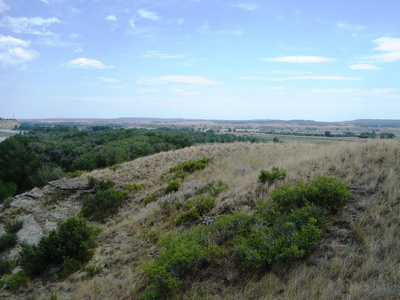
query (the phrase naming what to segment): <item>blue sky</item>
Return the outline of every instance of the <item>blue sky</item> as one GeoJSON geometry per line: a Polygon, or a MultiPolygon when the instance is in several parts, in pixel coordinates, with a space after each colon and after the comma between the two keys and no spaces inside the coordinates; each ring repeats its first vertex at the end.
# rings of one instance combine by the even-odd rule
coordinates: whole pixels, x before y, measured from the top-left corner
{"type": "Polygon", "coordinates": [[[133,0],[129,1],[121,0],[0,0],[0,117],[24,119],[33,118],[99,118],[144,117],[249,120],[254,119],[309,119],[321,121],[339,121],[365,118],[384,119],[400,119],[400,0],[337,0],[333,1],[289,0],[274,1],[196,0],[133,0]]]}

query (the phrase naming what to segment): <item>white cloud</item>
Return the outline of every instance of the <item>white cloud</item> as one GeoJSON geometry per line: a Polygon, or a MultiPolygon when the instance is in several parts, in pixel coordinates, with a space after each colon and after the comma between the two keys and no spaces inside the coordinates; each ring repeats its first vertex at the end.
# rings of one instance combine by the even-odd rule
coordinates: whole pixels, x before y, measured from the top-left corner
{"type": "Polygon", "coordinates": [[[80,47],[79,47],[75,49],[74,52],[83,52],[83,49],[80,47]]]}
{"type": "Polygon", "coordinates": [[[113,78],[97,77],[97,79],[103,82],[108,83],[116,83],[120,82],[118,80],[113,78]]]}
{"type": "Polygon", "coordinates": [[[117,17],[113,15],[110,15],[105,18],[107,21],[116,21],[117,19],[117,17]]]}
{"type": "Polygon", "coordinates": [[[37,52],[33,50],[25,49],[30,46],[30,41],[26,41],[16,38],[9,36],[0,36],[0,62],[3,67],[10,66],[17,66],[19,65],[23,67],[26,66],[26,63],[33,60],[39,56],[37,52]]]}
{"type": "Polygon", "coordinates": [[[142,9],[141,8],[138,12],[141,17],[147,19],[153,20],[154,21],[158,21],[160,18],[156,13],[142,9]]]}
{"type": "Polygon", "coordinates": [[[368,64],[353,64],[355,65],[350,65],[349,68],[353,70],[379,70],[382,69],[374,65],[368,64]]]}
{"type": "Polygon", "coordinates": [[[258,5],[256,4],[240,3],[238,4],[234,4],[231,6],[243,9],[249,11],[253,11],[258,9],[258,5]]]}
{"type": "Polygon", "coordinates": [[[153,84],[151,85],[159,84],[180,83],[191,84],[212,85],[216,85],[221,84],[221,83],[214,81],[203,76],[190,76],[170,75],[165,75],[167,76],[163,76],[152,78],[143,78],[137,82],[139,83],[137,84],[153,84]]]}
{"type": "Polygon", "coordinates": [[[77,39],[80,38],[80,35],[76,33],[72,33],[71,35],[70,33],[70,37],[73,39],[77,39]]]}
{"type": "Polygon", "coordinates": [[[42,2],[46,4],[50,4],[48,0],[39,0],[42,2]]]}
{"type": "Polygon", "coordinates": [[[5,11],[10,10],[10,9],[9,5],[5,4],[3,0],[0,0],[0,13],[4,12],[5,11]]]}
{"type": "Polygon", "coordinates": [[[52,18],[44,19],[40,17],[35,17],[29,18],[25,17],[15,18],[7,16],[3,18],[0,22],[0,27],[5,27],[11,29],[15,33],[26,33],[40,35],[51,35],[53,32],[47,31],[47,27],[55,23],[61,23],[61,21],[54,17],[52,18]]]}
{"type": "Polygon", "coordinates": [[[142,55],[143,58],[149,58],[166,59],[172,59],[181,58],[185,58],[185,56],[181,54],[177,55],[173,55],[162,53],[158,51],[147,51],[146,54],[142,55]]]}
{"type": "Polygon", "coordinates": [[[129,20],[129,23],[132,28],[134,28],[136,26],[134,20],[129,20]]]}
{"type": "Polygon", "coordinates": [[[375,48],[372,50],[383,52],[383,53],[372,55],[366,58],[374,62],[380,63],[387,62],[391,62],[395,61],[400,60],[400,38],[391,38],[383,37],[372,41],[379,45],[375,48]]]}
{"type": "Polygon", "coordinates": [[[286,88],[287,87],[277,86],[275,87],[271,87],[271,90],[285,90],[286,88]]]}
{"type": "Polygon", "coordinates": [[[269,77],[251,77],[247,76],[249,77],[239,77],[239,79],[248,80],[253,80],[274,81],[288,81],[309,80],[323,80],[340,81],[357,80],[361,80],[360,78],[354,77],[331,76],[303,76],[283,77],[279,78],[269,77]]]}
{"type": "Polygon", "coordinates": [[[336,25],[338,28],[353,31],[359,31],[365,28],[365,26],[361,25],[356,25],[350,24],[343,22],[337,22],[336,25]]]}
{"type": "Polygon", "coordinates": [[[17,46],[26,47],[27,47],[30,45],[30,41],[26,41],[16,38],[9,36],[0,36],[0,49],[17,46]]]}
{"type": "Polygon", "coordinates": [[[94,69],[105,69],[114,68],[114,66],[107,66],[105,65],[101,62],[97,60],[85,58],[77,58],[79,59],[71,60],[70,62],[62,64],[62,66],[68,67],[71,68],[75,68],[94,69]]]}
{"type": "Polygon", "coordinates": [[[77,13],[77,14],[82,12],[80,10],[75,8],[71,8],[71,10],[73,13],[77,13]]]}
{"type": "Polygon", "coordinates": [[[296,63],[314,63],[327,62],[331,62],[335,60],[334,58],[329,58],[318,56],[283,56],[285,57],[265,58],[261,59],[265,61],[277,62],[296,63]]]}

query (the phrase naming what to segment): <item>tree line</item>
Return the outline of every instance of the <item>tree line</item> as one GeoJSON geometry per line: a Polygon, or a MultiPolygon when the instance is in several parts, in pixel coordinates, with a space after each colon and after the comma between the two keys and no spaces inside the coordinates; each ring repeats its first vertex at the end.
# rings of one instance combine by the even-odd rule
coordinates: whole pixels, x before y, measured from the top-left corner
{"type": "Polygon", "coordinates": [[[230,134],[217,134],[212,130],[205,132],[196,132],[190,128],[182,129],[161,128],[152,130],[144,129],[124,129],[105,126],[97,126],[82,128],[60,125],[58,126],[38,127],[34,126],[28,127],[29,131],[13,136],[0,143],[0,203],[7,197],[29,190],[35,186],[39,187],[44,185],[48,182],[65,176],[69,172],[74,172],[80,170],[89,171],[99,168],[107,167],[144,156],[166,151],[184,148],[199,143],[231,143],[237,141],[259,142],[264,140],[259,138],[246,136],[237,136],[230,134]]]}

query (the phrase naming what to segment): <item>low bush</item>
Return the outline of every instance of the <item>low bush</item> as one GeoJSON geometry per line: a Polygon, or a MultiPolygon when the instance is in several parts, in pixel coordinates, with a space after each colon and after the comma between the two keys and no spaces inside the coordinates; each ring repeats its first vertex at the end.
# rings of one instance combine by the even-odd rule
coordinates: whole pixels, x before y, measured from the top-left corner
{"type": "Polygon", "coordinates": [[[175,180],[179,178],[183,178],[190,174],[194,173],[195,171],[203,169],[207,166],[210,161],[210,159],[208,158],[204,158],[196,161],[193,161],[189,160],[169,169],[169,173],[174,173],[172,177],[168,180],[175,180]]]}
{"type": "Polygon", "coordinates": [[[0,276],[11,273],[14,267],[13,263],[8,260],[7,260],[0,256],[0,276]]]}
{"type": "Polygon", "coordinates": [[[87,266],[84,270],[86,273],[88,277],[92,277],[99,273],[102,269],[102,267],[98,265],[89,265],[91,266],[87,266]]]}
{"type": "Polygon", "coordinates": [[[215,199],[210,195],[197,195],[188,200],[186,204],[188,210],[178,215],[176,222],[177,225],[179,225],[186,222],[190,222],[198,220],[199,218],[207,213],[211,210],[214,205],[215,199]]]}
{"type": "MultiPolygon", "coordinates": [[[[307,183],[300,182],[293,187],[287,184],[277,188],[271,193],[271,198],[264,201],[260,200],[252,214],[247,215],[241,212],[221,216],[209,226],[202,225],[191,227],[182,233],[169,233],[161,239],[157,246],[160,250],[158,258],[152,263],[147,264],[145,268],[148,280],[148,285],[141,299],[157,299],[167,296],[182,286],[183,279],[186,283],[194,273],[206,266],[217,255],[223,255],[235,262],[235,266],[242,271],[261,271],[271,264],[280,263],[286,263],[302,258],[309,253],[318,242],[322,233],[322,226],[326,221],[330,214],[336,213],[339,209],[350,196],[346,186],[336,178],[322,177],[317,177],[307,183]]],[[[213,185],[209,184],[208,188],[204,187],[199,188],[204,194],[192,196],[186,203],[186,211],[178,216],[176,223],[180,224],[186,221],[195,219],[209,211],[213,206],[212,195],[213,185]]]]}
{"type": "Polygon", "coordinates": [[[127,197],[129,193],[128,191],[121,191],[113,189],[115,183],[109,179],[100,181],[91,177],[89,179],[89,186],[93,188],[96,194],[87,195],[83,197],[82,201],[83,207],[81,213],[84,217],[86,217],[100,221],[103,221],[112,214],[116,213],[124,201],[127,197]]]}
{"type": "Polygon", "coordinates": [[[281,209],[288,210],[304,206],[308,202],[317,205],[322,208],[326,209],[330,213],[336,213],[339,209],[351,195],[345,184],[336,178],[330,177],[317,176],[317,177],[307,183],[307,184],[302,181],[298,182],[293,188],[289,184],[285,184],[282,186],[277,188],[272,192],[271,197],[281,209]]]}
{"type": "Polygon", "coordinates": [[[26,285],[29,281],[29,277],[25,272],[21,271],[7,279],[6,284],[9,289],[14,292],[19,290],[22,286],[26,285]]]}
{"type": "Polygon", "coordinates": [[[143,188],[143,186],[139,184],[131,183],[127,183],[129,184],[125,184],[124,188],[130,193],[135,190],[135,191],[142,190],[143,188]]]}
{"type": "Polygon", "coordinates": [[[152,193],[151,195],[147,196],[144,200],[144,204],[146,205],[150,203],[154,202],[158,200],[157,197],[158,196],[157,193],[152,193]]]}
{"type": "Polygon", "coordinates": [[[273,182],[278,179],[282,179],[286,176],[286,172],[285,170],[281,170],[277,167],[273,167],[271,172],[265,170],[261,170],[260,173],[258,180],[262,183],[264,184],[267,182],[271,184],[273,182]]]}
{"type": "Polygon", "coordinates": [[[140,299],[158,299],[170,295],[173,291],[177,290],[182,283],[182,279],[206,265],[211,259],[213,255],[219,253],[221,249],[209,242],[208,235],[211,229],[206,226],[193,227],[193,230],[183,234],[169,233],[159,242],[158,246],[162,248],[157,259],[154,263],[145,265],[145,270],[148,276],[148,284],[145,292],[140,299]]]}
{"type": "Polygon", "coordinates": [[[0,252],[12,247],[16,245],[17,241],[17,237],[16,233],[6,233],[0,236],[0,252]]]}
{"type": "Polygon", "coordinates": [[[179,182],[176,180],[172,181],[171,181],[166,188],[165,193],[167,194],[178,191],[180,186],[179,182]]]}
{"type": "Polygon", "coordinates": [[[41,238],[37,245],[21,244],[21,248],[18,261],[25,272],[29,275],[36,275],[45,272],[49,267],[54,265],[68,273],[67,269],[77,262],[83,263],[90,259],[94,252],[94,250],[97,245],[94,240],[95,236],[99,233],[99,229],[87,225],[86,220],[75,217],[70,217],[65,222],[61,223],[57,226],[57,230],[49,232],[49,235],[41,238]]]}
{"type": "Polygon", "coordinates": [[[21,228],[22,230],[23,224],[23,220],[20,221],[8,222],[4,224],[4,230],[8,233],[12,234],[17,233],[21,228]]]}

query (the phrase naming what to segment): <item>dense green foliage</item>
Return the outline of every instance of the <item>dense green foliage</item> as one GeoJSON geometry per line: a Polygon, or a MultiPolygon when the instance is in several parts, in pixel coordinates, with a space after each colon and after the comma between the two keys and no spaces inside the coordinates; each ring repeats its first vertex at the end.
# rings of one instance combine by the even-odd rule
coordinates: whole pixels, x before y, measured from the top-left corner
{"type": "Polygon", "coordinates": [[[0,276],[11,273],[11,272],[13,268],[13,264],[9,261],[0,256],[0,276]]]}
{"type": "Polygon", "coordinates": [[[259,178],[259,182],[263,183],[263,184],[267,182],[270,183],[271,183],[278,179],[282,179],[285,178],[286,174],[286,172],[285,170],[281,170],[277,167],[273,167],[272,172],[267,171],[265,170],[261,170],[260,173],[259,178]]]}
{"type": "MultiPolygon", "coordinates": [[[[195,272],[207,266],[210,261],[222,256],[228,258],[235,263],[235,267],[242,272],[249,270],[260,272],[272,264],[281,263],[287,263],[303,257],[308,254],[321,237],[322,227],[329,215],[336,213],[346,200],[350,197],[350,193],[342,182],[335,178],[323,177],[317,177],[308,183],[300,182],[293,187],[287,184],[282,185],[273,191],[270,199],[259,202],[252,213],[248,215],[238,212],[221,216],[209,226],[200,225],[194,226],[180,234],[176,233],[168,233],[158,244],[160,253],[157,259],[152,263],[147,264],[145,268],[148,278],[148,285],[141,299],[157,299],[168,295],[179,288],[195,272]]],[[[209,199],[213,199],[210,194],[214,187],[214,182],[205,194],[192,196],[186,205],[187,209],[184,214],[179,215],[177,220],[178,224],[207,213],[213,204],[209,199]]],[[[208,188],[203,187],[199,189],[203,192],[208,188]]]]}
{"type": "Polygon", "coordinates": [[[208,158],[204,158],[196,161],[193,161],[189,160],[169,169],[169,173],[170,173],[174,174],[167,180],[175,180],[179,178],[183,178],[190,174],[194,173],[195,171],[203,169],[207,166],[210,161],[210,159],[208,158]]]}
{"type": "Polygon", "coordinates": [[[48,271],[53,267],[57,267],[61,272],[65,269],[71,266],[71,261],[80,263],[88,261],[94,253],[94,249],[97,245],[94,240],[98,232],[97,228],[88,226],[85,220],[75,217],[70,217],[65,222],[61,223],[57,226],[57,230],[50,232],[48,236],[42,237],[37,245],[21,244],[21,249],[19,255],[19,264],[28,275],[36,275],[48,271]]]}
{"type": "Polygon", "coordinates": [[[103,180],[97,180],[92,177],[89,180],[89,184],[94,190],[94,194],[84,196],[82,200],[83,205],[82,212],[83,217],[89,217],[96,220],[103,221],[112,214],[116,213],[130,192],[126,190],[122,191],[113,189],[115,184],[111,179],[103,180]]]}
{"type": "Polygon", "coordinates": [[[217,134],[212,130],[205,132],[199,132],[192,129],[180,129],[162,128],[154,130],[138,129],[116,129],[105,126],[97,126],[80,129],[70,126],[38,127],[30,126],[28,133],[13,136],[0,143],[0,202],[7,197],[30,189],[36,186],[40,187],[52,180],[62,177],[68,172],[72,174],[80,170],[88,171],[99,168],[110,167],[116,169],[120,163],[160,152],[178,149],[190,146],[196,143],[204,143],[246,141],[255,142],[262,141],[262,139],[244,136],[237,136],[229,134],[217,134]]]}

